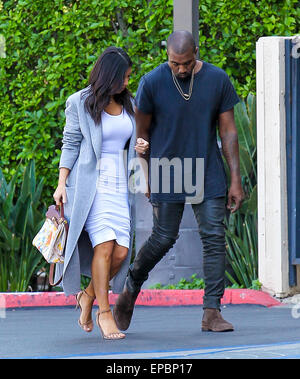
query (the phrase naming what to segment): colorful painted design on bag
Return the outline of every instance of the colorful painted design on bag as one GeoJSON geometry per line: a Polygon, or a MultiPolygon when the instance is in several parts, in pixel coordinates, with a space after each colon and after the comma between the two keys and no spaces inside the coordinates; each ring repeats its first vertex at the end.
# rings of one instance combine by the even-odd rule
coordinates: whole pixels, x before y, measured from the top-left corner
{"type": "Polygon", "coordinates": [[[41,229],[35,237],[32,242],[32,243],[40,252],[44,257],[48,263],[63,263],[64,259],[63,254],[66,241],[66,231],[63,223],[58,224],[58,228],[51,220],[47,218],[43,225],[41,229]]]}

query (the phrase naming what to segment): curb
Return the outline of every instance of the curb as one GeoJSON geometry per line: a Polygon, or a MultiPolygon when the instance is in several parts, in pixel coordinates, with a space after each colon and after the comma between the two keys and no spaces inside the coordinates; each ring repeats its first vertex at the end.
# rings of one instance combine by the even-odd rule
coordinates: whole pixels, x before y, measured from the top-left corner
{"type": "MultiPolygon", "coordinates": [[[[10,309],[11,308],[34,307],[65,306],[76,305],[75,295],[67,296],[62,292],[23,292],[21,293],[0,293],[0,308],[10,309]]],[[[176,306],[199,305],[203,305],[204,290],[155,290],[145,289],[140,292],[135,305],[152,306],[176,306]]],[[[254,304],[268,307],[284,305],[279,301],[264,291],[245,289],[225,289],[224,295],[221,301],[221,305],[230,304],[254,304]]],[[[118,295],[109,292],[109,301],[110,305],[114,305],[118,295]]]]}

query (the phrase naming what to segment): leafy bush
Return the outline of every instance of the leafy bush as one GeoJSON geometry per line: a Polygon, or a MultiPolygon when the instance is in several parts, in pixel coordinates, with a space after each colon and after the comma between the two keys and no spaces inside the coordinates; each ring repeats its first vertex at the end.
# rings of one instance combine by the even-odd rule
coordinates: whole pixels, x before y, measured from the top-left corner
{"type": "Polygon", "coordinates": [[[242,98],[246,98],[249,92],[255,93],[256,85],[256,42],[260,37],[277,35],[282,36],[297,35],[300,31],[300,0],[201,0],[199,2],[200,10],[199,35],[200,56],[204,57],[214,64],[224,69],[233,80],[239,94],[242,98]]]}
{"type": "Polygon", "coordinates": [[[176,284],[169,284],[164,286],[158,283],[154,285],[149,287],[149,288],[154,289],[204,289],[205,284],[203,279],[197,277],[197,274],[194,274],[190,277],[191,281],[189,281],[185,278],[181,278],[179,282],[176,284]]]}
{"type": "MultiPolygon", "coordinates": [[[[164,286],[159,283],[156,284],[149,287],[151,289],[203,289],[205,288],[205,284],[204,279],[200,278],[197,277],[197,274],[194,274],[190,277],[191,281],[189,281],[184,278],[180,279],[180,281],[176,284],[172,284],[166,285],[164,286]]],[[[247,288],[251,289],[260,290],[261,288],[261,283],[256,279],[254,279],[250,285],[247,288]]],[[[245,288],[243,285],[239,285],[236,281],[232,286],[228,286],[225,288],[233,288],[231,289],[240,288],[245,288]]]]}
{"type": "MultiPolygon", "coordinates": [[[[235,118],[239,136],[240,160],[242,183],[246,197],[242,206],[236,213],[231,215],[225,220],[226,227],[227,258],[233,270],[233,275],[226,270],[226,275],[232,284],[247,288],[251,288],[253,281],[256,281],[258,277],[258,241],[257,218],[257,187],[256,132],[256,104],[255,97],[251,94],[249,94],[246,102],[243,101],[235,106],[235,118]]],[[[225,167],[229,170],[225,163],[225,167]]]]}
{"type": "Polygon", "coordinates": [[[41,204],[40,198],[44,183],[43,177],[37,184],[36,182],[34,161],[31,161],[24,170],[21,188],[17,188],[16,181],[21,167],[20,165],[9,183],[7,183],[0,168],[0,292],[13,291],[27,291],[35,273],[44,265],[44,261],[41,255],[32,244],[32,240],[40,228],[44,219],[44,211],[40,212],[41,204]]]}
{"type": "Polygon", "coordinates": [[[1,101],[0,105],[1,168],[8,178],[12,176],[20,159],[35,159],[37,167],[37,175],[47,177],[45,194],[50,200],[57,183],[62,134],[65,120],[64,110],[66,98],[71,94],[87,85],[89,73],[101,52],[111,44],[126,48],[134,63],[134,74],[129,87],[134,91],[141,75],[166,59],[165,49],[161,48],[160,41],[165,39],[172,27],[172,1],[142,1],[136,0],[129,2],[118,0],[101,1],[93,0],[80,2],[56,0],[50,2],[42,0],[31,1],[27,0],[18,1],[8,0],[3,3],[3,8],[0,14],[0,33],[6,38],[6,59],[0,59],[0,87],[1,101]]]}
{"type": "Polygon", "coordinates": [[[252,213],[247,213],[244,217],[239,213],[231,215],[226,232],[227,250],[227,257],[233,269],[236,279],[226,270],[226,274],[229,280],[234,284],[236,284],[245,288],[250,288],[254,280],[257,280],[258,276],[258,256],[257,233],[257,212],[252,213]]]}

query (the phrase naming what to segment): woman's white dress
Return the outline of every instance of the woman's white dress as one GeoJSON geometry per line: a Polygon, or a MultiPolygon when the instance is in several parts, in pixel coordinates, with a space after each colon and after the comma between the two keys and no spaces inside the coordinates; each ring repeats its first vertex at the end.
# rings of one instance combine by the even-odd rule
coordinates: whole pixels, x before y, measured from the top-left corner
{"type": "Polygon", "coordinates": [[[124,150],[126,143],[131,136],[133,131],[132,123],[127,113],[123,108],[122,114],[115,116],[111,115],[103,111],[101,116],[102,128],[102,147],[100,160],[97,166],[99,173],[96,194],[85,224],[85,229],[88,233],[93,247],[101,243],[112,240],[116,240],[119,245],[129,248],[130,234],[130,224],[127,177],[124,162],[124,150]]]}

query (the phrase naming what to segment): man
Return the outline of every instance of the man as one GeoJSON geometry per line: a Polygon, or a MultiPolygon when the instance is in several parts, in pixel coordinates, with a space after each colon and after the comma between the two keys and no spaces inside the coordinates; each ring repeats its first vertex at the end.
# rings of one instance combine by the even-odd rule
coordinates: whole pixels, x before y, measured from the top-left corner
{"type": "Polygon", "coordinates": [[[123,292],[117,299],[114,309],[115,322],[122,331],[129,327],[136,299],[144,282],[153,268],[174,244],[177,238],[185,203],[189,199],[199,226],[199,231],[203,245],[203,266],[205,285],[203,308],[202,330],[219,332],[234,330],[233,325],[223,319],[220,310],[220,302],[224,292],[225,264],[225,233],[224,220],[227,194],[227,207],[234,213],[241,205],[244,197],[240,174],[238,138],[234,118],[234,105],[238,103],[239,99],[225,71],[209,63],[196,59],[198,50],[191,34],[185,31],[176,31],[169,36],[167,44],[168,61],[142,77],[136,96],[136,110],[137,136],[149,141],[150,147],[148,159],[150,166],[150,200],[152,204],[154,225],[151,235],[141,248],[131,266],[123,292]],[[165,167],[153,173],[155,166],[153,162],[167,158],[168,162],[185,164],[187,158],[192,159],[192,171],[186,170],[182,165],[183,175],[179,175],[177,168],[166,173],[165,167]],[[223,153],[230,169],[231,183],[227,192],[227,182],[222,159],[217,142],[217,123],[223,153]],[[196,194],[187,191],[185,183],[180,183],[188,177],[194,183],[204,183],[204,187],[195,189],[196,194]],[[204,165],[197,167],[197,158],[203,160],[204,165]],[[169,180],[169,192],[162,189],[169,180]],[[202,171],[198,167],[204,167],[202,171]]]}

